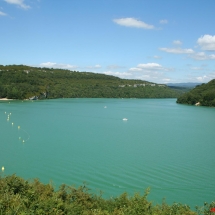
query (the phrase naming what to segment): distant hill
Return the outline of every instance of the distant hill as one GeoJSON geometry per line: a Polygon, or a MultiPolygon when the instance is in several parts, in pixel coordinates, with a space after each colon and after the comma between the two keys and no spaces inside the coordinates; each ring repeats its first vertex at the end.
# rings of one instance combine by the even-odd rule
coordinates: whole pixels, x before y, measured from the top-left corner
{"type": "Polygon", "coordinates": [[[64,98],[177,98],[181,93],[171,89],[167,85],[151,83],[146,81],[121,79],[113,76],[88,72],[80,72],[60,69],[40,68],[21,65],[12,65],[4,66],[0,65],[0,98],[21,99],[41,99],[64,98]]]}
{"type": "Polygon", "coordinates": [[[189,91],[195,87],[199,85],[201,85],[201,83],[193,83],[189,82],[187,83],[169,83],[166,85],[170,88],[175,90],[180,93],[184,93],[189,91]]]}
{"type": "Polygon", "coordinates": [[[202,84],[198,86],[186,93],[185,93],[182,95],[177,99],[177,103],[194,105],[211,106],[215,107],[215,79],[212,80],[206,84],[202,84]]]}
{"type": "Polygon", "coordinates": [[[177,87],[180,87],[193,88],[197,86],[197,85],[201,85],[203,83],[198,83],[189,82],[185,83],[168,83],[167,86],[173,87],[171,86],[175,87],[173,86],[177,87]]]}

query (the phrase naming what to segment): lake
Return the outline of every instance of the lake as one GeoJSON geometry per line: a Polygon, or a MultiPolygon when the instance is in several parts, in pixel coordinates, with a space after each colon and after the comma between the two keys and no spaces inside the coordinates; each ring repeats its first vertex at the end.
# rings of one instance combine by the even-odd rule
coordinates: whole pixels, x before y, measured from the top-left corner
{"type": "Polygon", "coordinates": [[[176,99],[57,99],[53,100],[29,101],[0,101],[0,167],[4,166],[5,170],[0,175],[16,174],[26,179],[39,178],[42,182],[47,183],[51,181],[56,188],[63,183],[70,185],[80,186],[85,182],[93,193],[99,193],[101,189],[105,198],[119,195],[127,191],[131,196],[136,192],[143,194],[145,189],[150,187],[150,193],[148,199],[156,203],[161,203],[164,197],[168,203],[179,202],[193,206],[197,205],[202,206],[205,201],[210,202],[215,200],[215,108],[189,106],[176,104],[176,99]]]}

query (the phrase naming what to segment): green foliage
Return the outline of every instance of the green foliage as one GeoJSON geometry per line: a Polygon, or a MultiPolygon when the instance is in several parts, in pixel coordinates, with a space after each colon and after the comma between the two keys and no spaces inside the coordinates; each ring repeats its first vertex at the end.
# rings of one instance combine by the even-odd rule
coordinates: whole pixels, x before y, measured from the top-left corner
{"type": "Polygon", "coordinates": [[[208,106],[215,107],[215,79],[214,79],[209,82],[210,83],[200,85],[196,87],[190,91],[182,95],[177,99],[177,103],[187,104],[192,105],[194,105],[199,102],[201,106],[208,106]]]}
{"type": "Polygon", "coordinates": [[[192,89],[194,88],[192,87],[188,87],[174,86],[169,86],[169,88],[173,89],[181,94],[184,93],[188,92],[192,89]]]}
{"type": "Polygon", "coordinates": [[[212,204],[205,203],[203,207],[196,207],[196,212],[192,211],[189,206],[176,203],[169,205],[164,202],[160,205],[154,205],[146,199],[149,193],[149,189],[147,189],[143,196],[137,193],[130,197],[125,193],[115,198],[103,199],[101,195],[97,195],[91,194],[86,186],[84,185],[77,188],[63,184],[55,191],[51,184],[42,184],[37,178],[32,181],[27,181],[15,175],[10,175],[12,176],[0,177],[0,214],[9,215],[13,214],[22,215],[41,215],[45,214],[50,215],[67,215],[65,214],[74,215],[148,215],[165,215],[169,214],[174,215],[194,215],[201,214],[207,215],[211,214],[210,209],[215,206],[215,202],[210,203],[212,204]]]}
{"type": "Polygon", "coordinates": [[[0,98],[5,97],[13,99],[27,99],[36,95],[39,99],[50,98],[175,98],[181,93],[171,89],[165,85],[161,86],[155,84],[151,86],[152,83],[146,81],[121,79],[113,76],[86,72],[79,72],[60,69],[39,68],[20,65],[0,66],[0,98]]]}

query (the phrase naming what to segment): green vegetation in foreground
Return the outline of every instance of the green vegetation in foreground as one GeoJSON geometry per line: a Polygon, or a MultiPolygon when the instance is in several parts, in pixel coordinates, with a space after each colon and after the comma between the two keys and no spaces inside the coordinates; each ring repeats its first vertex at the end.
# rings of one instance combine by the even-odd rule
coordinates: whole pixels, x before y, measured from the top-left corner
{"type": "Polygon", "coordinates": [[[39,99],[66,98],[177,98],[181,92],[170,89],[168,86],[151,83],[146,81],[121,79],[120,78],[108,75],[85,72],[79,72],[59,69],[39,68],[20,65],[14,65],[4,66],[0,65],[0,98],[17,99],[28,99],[34,97],[39,99]]]}
{"type": "Polygon", "coordinates": [[[195,88],[188,92],[182,95],[177,99],[177,103],[185,104],[194,105],[208,106],[215,107],[215,79],[212,80],[206,84],[203,84],[195,87],[195,88]]]}
{"type": "Polygon", "coordinates": [[[15,175],[10,175],[12,176],[0,177],[0,214],[9,215],[15,214],[20,215],[44,215],[42,214],[51,215],[63,215],[67,214],[72,215],[171,215],[195,215],[199,214],[209,215],[211,208],[215,207],[215,201],[210,204],[205,203],[203,207],[196,207],[196,212],[192,211],[189,206],[176,203],[169,205],[164,202],[160,205],[154,205],[146,199],[150,190],[146,190],[144,195],[136,194],[130,197],[125,193],[124,193],[118,197],[107,199],[103,199],[101,195],[95,195],[90,193],[86,186],[81,186],[77,188],[62,184],[56,192],[51,184],[42,184],[37,178],[32,181],[27,181],[15,175]]]}

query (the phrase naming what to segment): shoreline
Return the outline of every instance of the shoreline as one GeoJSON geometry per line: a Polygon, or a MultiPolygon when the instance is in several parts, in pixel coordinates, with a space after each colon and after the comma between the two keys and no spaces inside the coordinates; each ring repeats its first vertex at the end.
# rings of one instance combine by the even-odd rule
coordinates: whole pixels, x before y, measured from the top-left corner
{"type": "Polygon", "coordinates": [[[1,98],[0,97],[0,101],[4,101],[13,100],[13,99],[1,98]]]}

